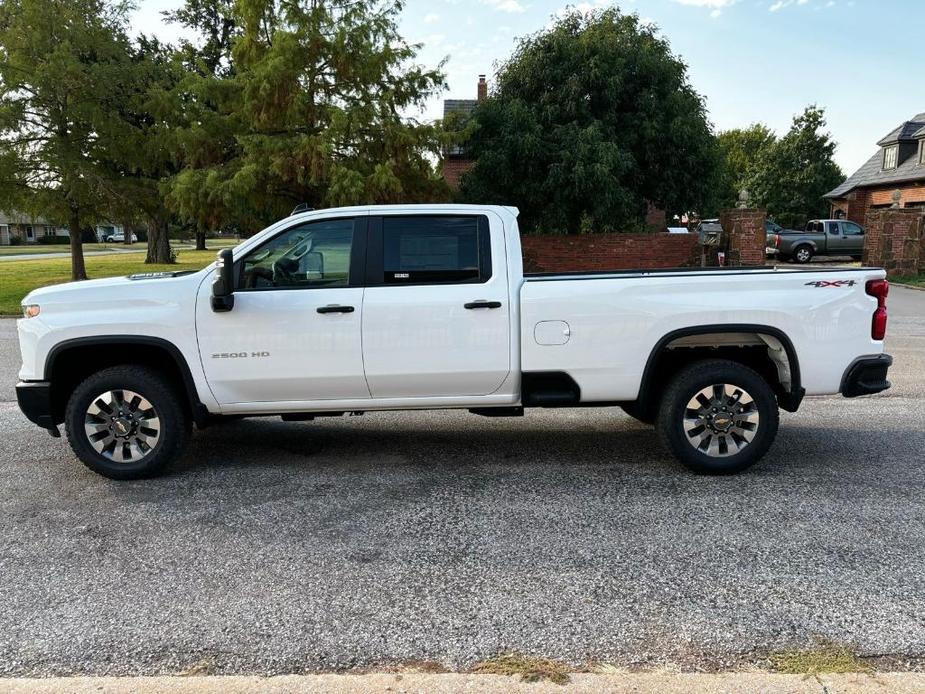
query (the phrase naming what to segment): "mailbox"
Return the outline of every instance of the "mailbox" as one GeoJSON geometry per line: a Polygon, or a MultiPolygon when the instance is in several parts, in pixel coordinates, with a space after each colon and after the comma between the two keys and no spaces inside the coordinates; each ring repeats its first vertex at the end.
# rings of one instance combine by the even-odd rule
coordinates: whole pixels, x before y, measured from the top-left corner
{"type": "Polygon", "coordinates": [[[699,239],[699,243],[704,246],[717,246],[721,245],[723,232],[722,226],[718,223],[702,223],[698,229],[699,239]]]}

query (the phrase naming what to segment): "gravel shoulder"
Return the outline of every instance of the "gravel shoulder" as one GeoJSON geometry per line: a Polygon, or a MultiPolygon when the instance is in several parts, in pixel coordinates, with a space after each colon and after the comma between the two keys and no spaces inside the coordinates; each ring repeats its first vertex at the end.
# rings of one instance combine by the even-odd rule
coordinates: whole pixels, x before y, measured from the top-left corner
{"type": "Polygon", "coordinates": [[[489,675],[429,674],[409,673],[404,674],[342,675],[260,677],[128,678],[85,678],[8,680],[4,683],[9,694],[215,694],[371,694],[379,692],[404,692],[408,694],[441,694],[453,692],[479,692],[485,694],[559,694],[563,691],[572,694],[711,694],[718,692],[729,694],[832,694],[863,694],[888,691],[892,694],[916,694],[925,688],[925,674],[893,673],[876,675],[828,674],[816,677],[758,673],[721,674],[625,673],[606,675],[575,674],[566,686],[544,682],[522,682],[515,678],[489,675]]]}

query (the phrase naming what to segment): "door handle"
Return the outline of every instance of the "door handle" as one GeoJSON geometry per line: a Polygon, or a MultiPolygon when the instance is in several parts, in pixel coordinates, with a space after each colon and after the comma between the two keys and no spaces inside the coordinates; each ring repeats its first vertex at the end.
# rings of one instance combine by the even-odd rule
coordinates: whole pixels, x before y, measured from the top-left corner
{"type": "Polygon", "coordinates": [[[353,306],[331,305],[321,306],[316,309],[319,314],[338,313],[351,313],[355,310],[353,306]]]}
{"type": "Polygon", "coordinates": [[[503,305],[498,301],[491,301],[479,300],[464,304],[464,309],[480,309],[484,308],[491,309],[499,308],[503,305]]]}

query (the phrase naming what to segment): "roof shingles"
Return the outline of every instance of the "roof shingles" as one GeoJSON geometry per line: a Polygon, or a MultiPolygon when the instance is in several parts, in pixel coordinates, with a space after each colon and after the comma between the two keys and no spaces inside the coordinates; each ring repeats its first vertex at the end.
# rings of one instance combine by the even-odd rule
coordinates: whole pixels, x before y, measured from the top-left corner
{"type": "MultiPolygon", "coordinates": [[[[921,164],[919,156],[909,156],[894,169],[882,170],[883,154],[882,149],[876,152],[863,166],[840,185],[828,193],[824,197],[829,199],[842,198],[857,187],[877,186],[921,180],[925,182],[925,165],[921,164]]],[[[902,141],[907,142],[925,137],[925,113],[920,113],[898,127],[877,143],[882,146],[902,141]]]]}

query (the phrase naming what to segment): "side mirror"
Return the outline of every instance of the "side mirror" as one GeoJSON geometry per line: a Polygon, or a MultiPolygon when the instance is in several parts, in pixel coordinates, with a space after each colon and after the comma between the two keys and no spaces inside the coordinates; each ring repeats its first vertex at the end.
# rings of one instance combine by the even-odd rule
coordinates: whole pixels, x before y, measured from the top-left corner
{"type": "Polygon", "coordinates": [[[232,249],[223,249],[218,254],[216,264],[216,276],[212,283],[211,300],[212,310],[216,312],[226,312],[232,310],[234,303],[234,274],[233,253],[232,249]]]}

